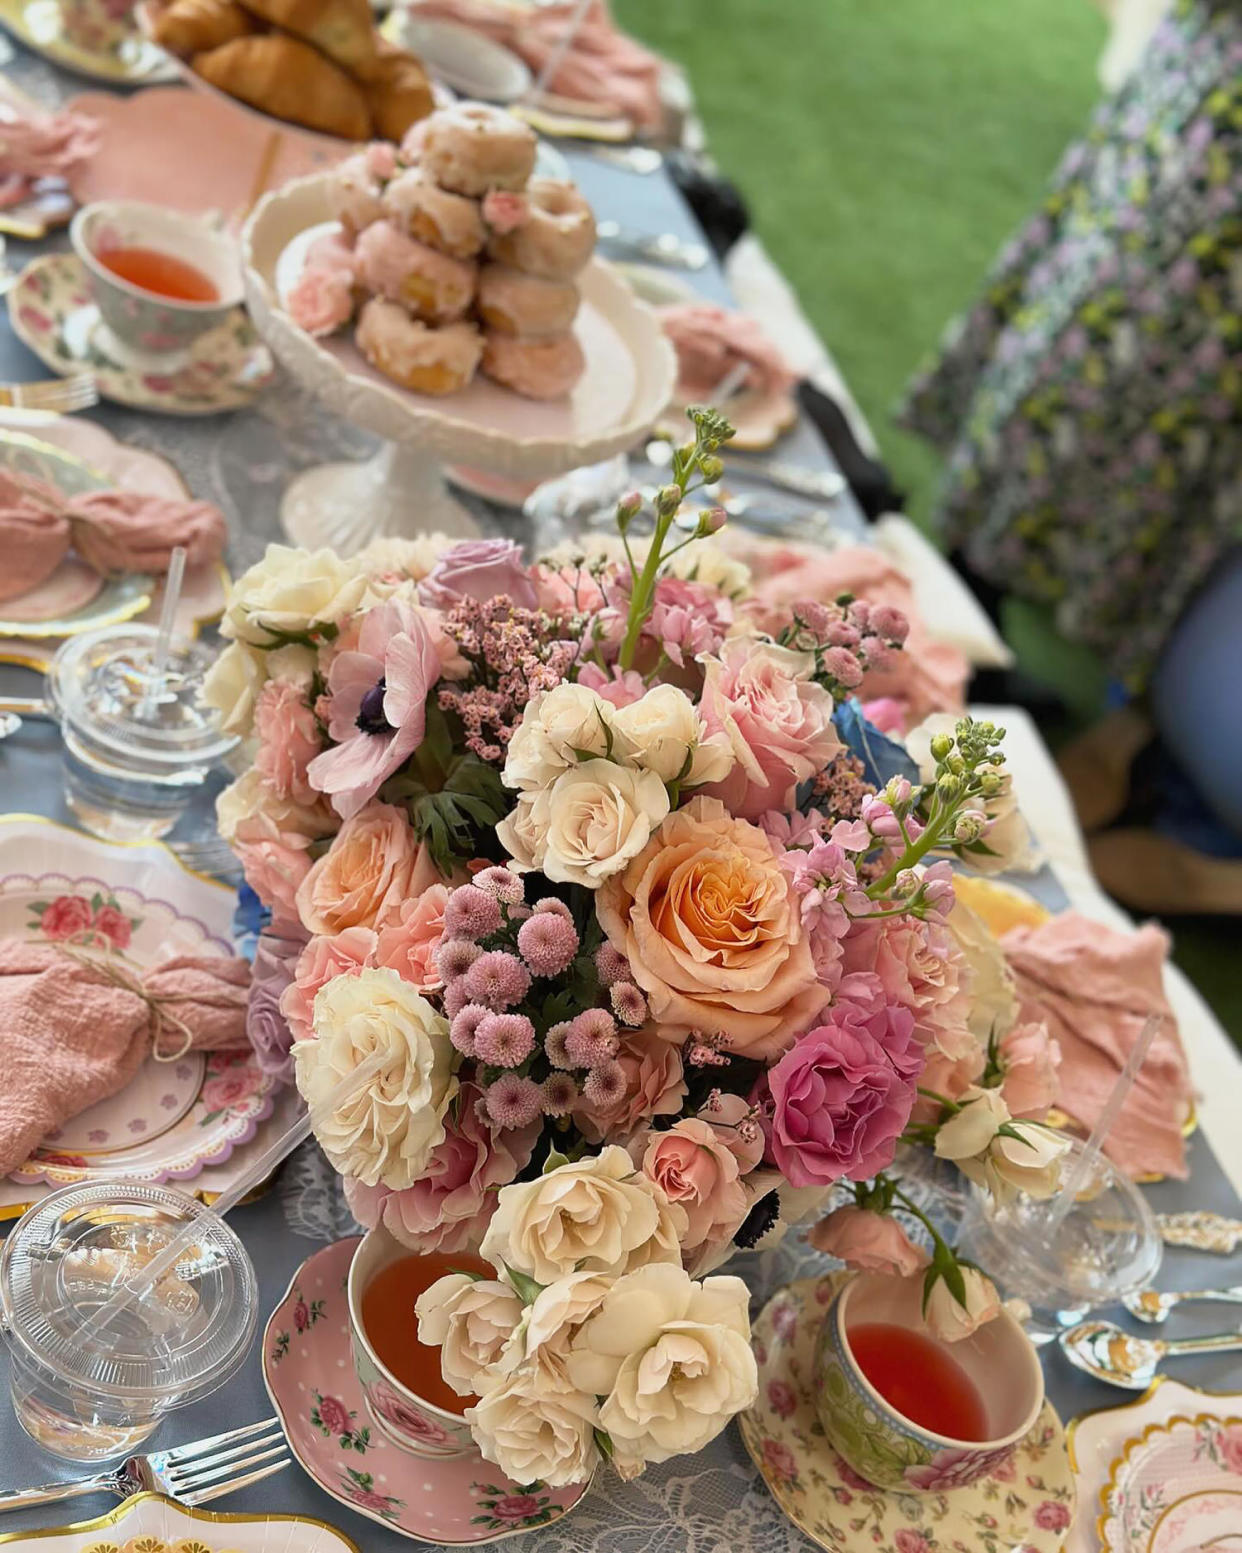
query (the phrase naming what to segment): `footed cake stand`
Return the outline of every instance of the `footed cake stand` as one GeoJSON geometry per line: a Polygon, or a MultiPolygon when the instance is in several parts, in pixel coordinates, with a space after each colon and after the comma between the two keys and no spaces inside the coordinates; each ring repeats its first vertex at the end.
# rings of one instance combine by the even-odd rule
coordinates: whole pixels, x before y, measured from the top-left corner
{"type": "Polygon", "coordinates": [[[624,452],[645,438],[668,402],[675,382],[675,357],[654,313],[636,298],[623,278],[604,262],[593,259],[579,277],[583,303],[574,327],[586,357],[586,372],[571,394],[556,402],[526,400],[480,375],[458,394],[438,398],[410,393],[367,364],[348,333],[319,341],[294,324],[282,306],[316,237],[335,230],[328,203],[329,178],[321,174],[293,181],[262,199],[241,234],[247,298],[254,324],[283,366],[340,417],[385,439],[379,455],[363,463],[326,465],[307,471],[290,484],[282,504],[282,525],[295,543],[349,554],[377,536],[442,531],[461,538],[478,532],[474,520],[445,490],[444,466],[463,465],[497,480],[536,482],[624,452]]]}

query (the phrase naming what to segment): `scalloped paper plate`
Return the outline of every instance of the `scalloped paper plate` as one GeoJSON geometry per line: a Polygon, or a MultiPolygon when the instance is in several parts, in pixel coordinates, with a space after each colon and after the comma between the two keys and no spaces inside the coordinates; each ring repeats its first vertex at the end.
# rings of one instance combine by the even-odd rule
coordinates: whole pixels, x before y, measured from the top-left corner
{"type": "Polygon", "coordinates": [[[121,1506],[97,1518],[58,1528],[0,1534],[0,1545],[40,1542],[41,1553],[122,1553],[122,1547],[141,1547],[144,1553],[222,1553],[226,1548],[241,1553],[363,1553],[358,1545],[327,1523],[311,1517],[270,1513],[259,1516],[221,1513],[188,1508],[163,1495],[143,1492],[126,1500],[121,1506]]]}
{"type": "Polygon", "coordinates": [[[1207,1546],[1220,1553],[1242,1553],[1242,1416],[1200,1411],[1194,1415],[1179,1415],[1148,1424],[1140,1434],[1127,1440],[1122,1452],[1112,1463],[1109,1480],[1100,1493],[1098,1527],[1101,1553],[1198,1553],[1207,1546]],[[1224,1541],[1233,1532],[1237,1542],[1224,1541]]]}

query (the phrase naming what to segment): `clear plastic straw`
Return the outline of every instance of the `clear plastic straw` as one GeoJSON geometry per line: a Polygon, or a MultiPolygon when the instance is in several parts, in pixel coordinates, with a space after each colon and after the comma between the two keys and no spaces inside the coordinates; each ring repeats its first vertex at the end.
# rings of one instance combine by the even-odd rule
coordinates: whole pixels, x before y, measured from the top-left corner
{"type": "Polygon", "coordinates": [[[186,547],[178,546],[172,550],[165,582],[152,664],[152,672],[140,711],[141,717],[150,718],[155,715],[156,704],[164,691],[177,611],[182,590],[187,554],[186,547]]]}
{"type": "Polygon", "coordinates": [[[593,0],[580,0],[576,8],[566,21],[564,30],[524,97],[525,101],[537,104],[547,89],[573,45],[591,6],[593,0]]]}
{"type": "MultiPolygon", "coordinates": [[[[390,1059],[386,1053],[375,1053],[339,1081],[327,1095],[310,1108],[260,1155],[249,1167],[212,1205],[215,1215],[224,1216],[251,1191],[262,1183],[283,1160],[310,1135],[316,1125],[329,1116],[341,1105],[355,1096],[390,1059]]],[[[101,1333],[114,1316],[145,1296],[165,1274],[175,1267],[198,1237],[199,1227],[196,1220],[188,1220],[160,1252],[141,1268],[133,1280],[119,1285],[110,1297],[87,1318],[78,1333],[79,1341],[87,1341],[101,1333]]]]}

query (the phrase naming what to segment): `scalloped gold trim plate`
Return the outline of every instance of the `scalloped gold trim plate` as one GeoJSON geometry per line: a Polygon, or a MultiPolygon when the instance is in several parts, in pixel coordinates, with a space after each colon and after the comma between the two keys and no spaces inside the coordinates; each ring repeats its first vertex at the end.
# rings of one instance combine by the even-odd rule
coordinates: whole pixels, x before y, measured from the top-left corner
{"type": "Polygon", "coordinates": [[[119,1526],[144,1504],[152,1502],[169,1507],[179,1515],[196,1524],[219,1526],[255,1526],[273,1523],[306,1525],[330,1534],[336,1541],[343,1553],[362,1553],[360,1546],[329,1522],[310,1516],[281,1513],[250,1515],[210,1511],[186,1506],[168,1496],[151,1492],[143,1492],[130,1497],[114,1510],[92,1519],[37,1531],[21,1531],[0,1535],[0,1545],[40,1541],[68,1535],[110,1530],[119,1526]]]}

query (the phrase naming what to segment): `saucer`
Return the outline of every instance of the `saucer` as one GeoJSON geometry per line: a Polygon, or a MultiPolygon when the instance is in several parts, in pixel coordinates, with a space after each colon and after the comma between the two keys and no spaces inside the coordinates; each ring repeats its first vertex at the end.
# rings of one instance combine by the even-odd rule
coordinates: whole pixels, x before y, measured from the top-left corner
{"type": "Polygon", "coordinates": [[[351,1357],[346,1281],[358,1236],[319,1250],[302,1264],[267,1324],[263,1339],[262,1364],[265,1383],[291,1450],[303,1469],[328,1495],[362,1515],[418,1542],[454,1546],[479,1546],[552,1523],[580,1503],[590,1484],[552,1490],[541,1484],[515,1485],[478,1454],[432,1461],[401,1451],[383,1437],[367,1410],[351,1357]]]}
{"type": "Polygon", "coordinates": [[[165,52],[144,37],[133,18],[130,6],[115,0],[0,0],[0,24],[32,50],[75,74],[113,85],[176,80],[176,71],[165,52]]]}
{"type": "Polygon", "coordinates": [[[172,358],[173,368],[154,360],[144,367],[118,349],[90,297],[85,272],[75,255],[60,253],[38,257],[27,266],[8,293],[8,311],[15,334],[53,371],[63,376],[87,368],[94,374],[101,397],[134,408],[181,416],[202,416],[246,407],[273,378],[272,359],[240,306],[218,327],[199,337],[182,357],[172,358]]]}
{"type": "Polygon", "coordinates": [[[1194,1416],[1178,1415],[1149,1425],[1127,1441],[1121,1455],[1114,1460],[1107,1485],[1100,1491],[1098,1528],[1101,1553],[1187,1553],[1212,1544],[1229,1532],[1239,1533],[1239,1548],[1242,1544],[1242,1416],[1199,1411],[1194,1416]]]}
{"type": "Polygon", "coordinates": [[[830,1553],[864,1545],[879,1553],[940,1553],[997,1553],[1001,1549],[1021,1549],[1023,1553],[1060,1553],[1073,1519],[1076,1495],[1061,1423],[1049,1402],[1012,1457],[987,1477],[971,1485],[938,1491],[905,1493],[876,1488],[857,1475],[828,1445],[816,1416],[812,1387],[816,1335],[830,1302],[846,1273],[796,1281],[772,1297],[754,1323],[752,1340],[759,1366],[759,1400],[738,1419],[743,1442],[779,1505],[804,1534],[830,1553]]]}

